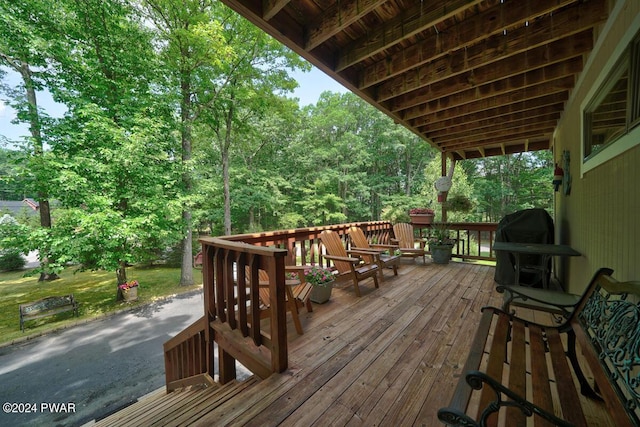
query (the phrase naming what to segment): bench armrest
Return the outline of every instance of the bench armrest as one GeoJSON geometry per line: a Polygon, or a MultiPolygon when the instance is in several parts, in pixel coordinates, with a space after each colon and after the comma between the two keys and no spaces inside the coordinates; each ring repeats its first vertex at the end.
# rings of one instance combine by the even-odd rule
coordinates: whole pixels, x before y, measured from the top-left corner
{"type": "Polygon", "coordinates": [[[505,314],[511,318],[512,322],[520,322],[529,326],[534,325],[546,329],[556,329],[560,333],[566,332],[571,329],[571,326],[566,322],[559,325],[550,326],[539,323],[522,318],[509,313],[502,309],[497,307],[489,306],[485,306],[481,308],[481,312],[484,313],[487,311],[492,311],[494,315],[501,313],[505,314]]]}
{"type": "Polygon", "coordinates": [[[487,418],[493,413],[498,412],[501,407],[515,407],[521,410],[526,416],[530,417],[535,414],[558,426],[569,427],[572,425],[566,421],[559,418],[540,407],[532,403],[483,372],[479,371],[470,371],[465,374],[465,379],[469,386],[476,390],[481,390],[485,384],[494,391],[496,397],[494,401],[489,403],[486,408],[479,408],[479,420],[474,420],[463,412],[465,408],[445,407],[438,410],[438,418],[445,423],[449,425],[460,426],[477,426],[486,425],[487,418]]]}
{"type": "Polygon", "coordinates": [[[525,288],[519,289],[515,286],[503,285],[497,285],[495,291],[505,294],[503,308],[504,311],[508,310],[509,305],[513,302],[524,301],[531,301],[542,305],[543,310],[545,306],[556,309],[561,313],[563,317],[568,318],[570,314],[579,302],[580,296],[565,293],[534,288],[525,288]]]}

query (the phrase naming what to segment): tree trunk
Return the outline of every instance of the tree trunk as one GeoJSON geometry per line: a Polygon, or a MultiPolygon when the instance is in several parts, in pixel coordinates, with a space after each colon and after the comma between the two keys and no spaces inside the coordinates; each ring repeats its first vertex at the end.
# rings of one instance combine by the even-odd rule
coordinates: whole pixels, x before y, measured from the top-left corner
{"type": "Polygon", "coordinates": [[[229,155],[231,140],[233,120],[233,117],[235,113],[234,106],[234,98],[233,91],[227,113],[225,134],[225,138],[222,147],[223,190],[224,198],[224,231],[227,236],[231,234],[230,185],[229,155]]]}
{"type": "Polygon", "coordinates": [[[193,274],[192,245],[192,216],[188,202],[190,196],[192,191],[192,186],[190,168],[190,163],[192,151],[192,111],[190,81],[190,76],[184,75],[181,82],[181,91],[182,95],[181,108],[181,114],[182,130],[181,134],[182,142],[182,165],[183,169],[182,178],[184,193],[186,197],[187,201],[183,208],[182,217],[184,226],[183,233],[181,271],[180,286],[190,286],[194,284],[193,274]]]}
{"type": "Polygon", "coordinates": [[[121,301],[124,299],[122,291],[118,286],[127,282],[126,267],[126,261],[119,261],[119,266],[116,271],[117,281],[117,292],[116,301],[121,301]]]}
{"type": "Polygon", "coordinates": [[[225,149],[222,153],[222,161],[223,183],[224,207],[224,235],[231,235],[231,223],[230,200],[230,188],[229,165],[229,156],[228,149],[225,149]]]}
{"type": "Polygon", "coordinates": [[[254,230],[256,230],[255,217],[255,210],[253,206],[250,206],[249,209],[249,229],[253,231],[254,230]]]}
{"type": "MultiPolygon", "coordinates": [[[[43,144],[42,140],[41,127],[37,105],[37,97],[29,65],[24,61],[20,61],[19,71],[24,82],[27,100],[30,131],[33,143],[33,153],[35,158],[42,158],[43,154],[43,144]]],[[[42,189],[43,184],[37,179],[38,192],[37,190],[38,197],[40,220],[41,227],[46,228],[51,228],[51,218],[47,192],[42,189]]],[[[38,281],[53,280],[59,278],[56,274],[50,270],[49,265],[52,261],[51,256],[47,247],[41,244],[38,249],[42,270],[38,281]]]]}
{"type": "Polygon", "coordinates": [[[413,177],[413,173],[411,161],[411,155],[409,151],[410,149],[407,147],[404,154],[405,154],[406,176],[406,180],[405,195],[407,196],[411,196],[411,189],[413,177]]]}
{"type": "MultiPolygon", "coordinates": [[[[193,239],[191,226],[189,225],[186,229],[186,234],[182,243],[182,264],[180,286],[190,286],[194,284],[193,269],[193,239]],[[186,264],[190,267],[185,268],[186,264]]],[[[190,211],[185,210],[183,213],[183,221],[188,224],[191,224],[192,217],[190,211]]]]}

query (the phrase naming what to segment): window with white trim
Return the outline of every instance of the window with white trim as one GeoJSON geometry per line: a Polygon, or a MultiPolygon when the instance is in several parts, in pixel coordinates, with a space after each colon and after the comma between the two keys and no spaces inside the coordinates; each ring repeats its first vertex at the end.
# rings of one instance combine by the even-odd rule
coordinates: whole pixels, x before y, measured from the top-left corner
{"type": "Polygon", "coordinates": [[[584,138],[583,144],[584,162],[596,156],[601,150],[614,144],[640,123],[640,32],[634,38],[609,73],[583,112],[584,138]]]}

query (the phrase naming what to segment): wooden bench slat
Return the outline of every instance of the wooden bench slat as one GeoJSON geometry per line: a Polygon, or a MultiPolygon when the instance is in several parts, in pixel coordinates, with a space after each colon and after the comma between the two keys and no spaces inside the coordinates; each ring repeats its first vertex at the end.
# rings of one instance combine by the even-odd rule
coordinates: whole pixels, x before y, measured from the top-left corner
{"type": "Polygon", "coordinates": [[[69,311],[73,311],[75,316],[78,317],[78,305],[74,298],[73,294],[68,295],[47,297],[33,302],[19,305],[20,327],[23,332],[25,321],[38,319],[69,311]]]}
{"type": "MultiPolygon", "coordinates": [[[[533,403],[544,409],[550,413],[554,413],[553,406],[553,401],[549,378],[549,367],[547,366],[546,349],[542,328],[532,324],[529,329],[530,339],[531,368],[532,390],[533,403]]],[[[553,426],[553,424],[537,416],[536,421],[536,426],[540,425],[542,427],[553,426]]]]}
{"type": "Polygon", "coordinates": [[[587,424],[582,409],[579,396],[573,380],[562,342],[559,334],[556,329],[549,328],[546,332],[553,368],[558,389],[559,398],[563,413],[564,418],[576,426],[586,426],[587,424]]]}
{"type": "MultiPolygon", "coordinates": [[[[469,355],[462,370],[462,374],[479,368],[483,355],[490,328],[494,317],[492,312],[487,311],[483,314],[471,347],[469,355]]],[[[462,377],[458,382],[450,406],[458,409],[462,411],[466,410],[467,406],[472,390],[468,383],[462,377]]]]}
{"type": "MultiPolygon", "coordinates": [[[[503,375],[504,362],[507,355],[507,345],[509,337],[509,317],[505,314],[501,313],[498,318],[489,355],[490,355],[486,372],[486,374],[500,382],[503,375]]],[[[489,387],[483,387],[480,399],[479,411],[488,406],[490,402],[495,401],[495,392],[489,387]]],[[[487,425],[492,426],[497,424],[497,416],[490,416],[487,425]]]]}
{"type": "MultiPolygon", "coordinates": [[[[511,347],[511,351],[508,388],[522,396],[526,396],[526,352],[527,354],[525,335],[525,325],[521,322],[512,322],[511,347]]],[[[527,422],[524,414],[519,408],[513,407],[508,407],[506,418],[514,425],[523,425],[527,422]]]]}

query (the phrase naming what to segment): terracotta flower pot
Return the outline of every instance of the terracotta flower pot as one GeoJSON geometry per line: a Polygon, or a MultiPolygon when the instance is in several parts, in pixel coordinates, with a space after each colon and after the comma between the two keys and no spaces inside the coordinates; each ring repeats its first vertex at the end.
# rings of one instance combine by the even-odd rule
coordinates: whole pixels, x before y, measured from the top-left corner
{"type": "Polygon", "coordinates": [[[410,214],[411,222],[412,224],[416,224],[425,225],[432,224],[434,218],[434,214],[410,214]]]}

